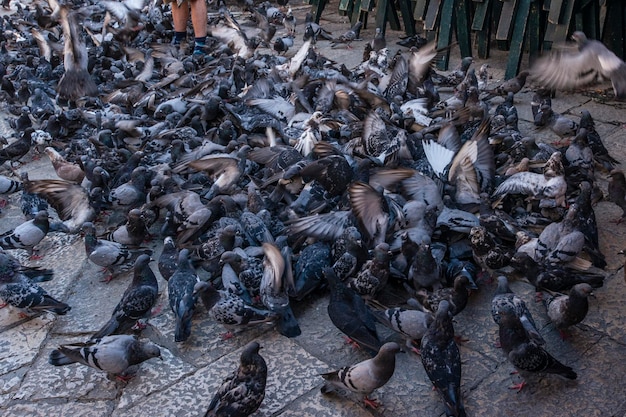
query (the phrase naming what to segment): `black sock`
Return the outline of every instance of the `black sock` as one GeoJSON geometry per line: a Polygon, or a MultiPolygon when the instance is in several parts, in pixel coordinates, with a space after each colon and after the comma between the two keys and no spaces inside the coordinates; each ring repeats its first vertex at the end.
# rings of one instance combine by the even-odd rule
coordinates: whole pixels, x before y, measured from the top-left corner
{"type": "Polygon", "coordinates": [[[175,32],[174,38],[174,42],[175,44],[179,44],[186,39],[186,32],[175,32]]]}

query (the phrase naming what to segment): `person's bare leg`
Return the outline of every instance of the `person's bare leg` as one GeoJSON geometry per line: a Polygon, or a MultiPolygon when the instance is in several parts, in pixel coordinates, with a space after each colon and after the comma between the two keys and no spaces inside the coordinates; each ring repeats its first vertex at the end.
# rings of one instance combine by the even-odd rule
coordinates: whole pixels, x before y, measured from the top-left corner
{"type": "Polygon", "coordinates": [[[175,32],[186,32],[187,24],[189,17],[189,5],[185,0],[179,7],[176,0],[172,0],[171,4],[172,10],[172,14],[173,24],[175,32]]]}
{"type": "Polygon", "coordinates": [[[194,54],[203,54],[205,53],[204,49],[206,41],[207,31],[207,9],[206,0],[188,0],[190,4],[192,25],[193,27],[195,39],[194,45],[194,54]]]}
{"type": "Polygon", "coordinates": [[[188,0],[190,4],[191,8],[191,17],[195,38],[201,38],[206,37],[207,33],[207,7],[206,0],[188,0]]]}
{"type": "Polygon", "coordinates": [[[187,25],[190,13],[189,9],[189,5],[187,1],[184,1],[179,7],[176,0],[171,0],[172,13],[172,17],[175,34],[175,44],[179,44],[186,39],[186,35],[187,25]]]}

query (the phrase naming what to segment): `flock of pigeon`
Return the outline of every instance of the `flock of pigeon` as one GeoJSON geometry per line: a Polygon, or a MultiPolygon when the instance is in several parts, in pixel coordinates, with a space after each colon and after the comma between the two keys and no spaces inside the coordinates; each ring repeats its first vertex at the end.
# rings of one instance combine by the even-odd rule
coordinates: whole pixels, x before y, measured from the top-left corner
{"type": "MultiPolygon", "coordinates": [[[[164,240],[157,268],[167,283],[169,304],[175,317],[175,341],[183,343],[192,336],[194,310],[201,301],[212,318],[227,329],[226,338],[249,326],[271,323],[286,338],[302,334],[292,304],[330,291],[329,318],[372,359],[323,375],[323,394],[338,389],[359,394],[367,406],[379,406],[369,395],[393,376],[399,343],[381,341],[376,324],[391,327],[419,356],[450,417],[466,415],[461,394],[461,359],[451,317],[463,312],[471,292],[498,280],[491,313],[499,329],[499,343],[511,363],[521,371],[553,373],[574,380],[577,373],[551,356],[523,300],[510,291],[506,275],[518,275],[535,286],[545,302],[547,315],[562,334],[586,317],[589,293],[603,283],[604,256],[600,251],[593,206],[602,196],[594,180],[599,173],[610,173],[609,198],[626,212],[626,179],[603,145],[590,113],[583,110],[579,123],[553,111],[550,91],[591,83],[599,75],[612,79],[616,98],[625,98],[625,64],[601,44],[575,32],[576,48],[542,58],[533,69],[491,88],[487,64],[476,70],[470,57],[448,75],[436,74],[432,65],[441,50],[416,38],[411,48],[390,56],[382,31],[366,44],[363,63],[352,70],[323,56],[324,47],[350,43],[359,38],[360,23],[337,37],[309,19],[299,23],[285,6],[246,4],[238,14],[223,6],[210,17],[206,54],[188,54],[188,47],[170,44],[173,31],[167,19],[168,6],[144,0],[49,2],[15,4],[17,12],[0,20],[0,93],[17,137],[0,150],[0,161],[12,166],[29,152],[44,150],[60,179],[36,180],[25,175],[0,177],[0,193],[18,193],[26,222],[0,237],[0,298],[27,313],[72,314],[70,306],[49,296],[37,283],[53,278],[50,270],[24,266],[6,250],[21,249],[36,257],[36,248],[49,231],[82,234],[88,259],[107,270],[109,280],[132,267],[132,280],[108,322],[86,342],[59,346],[48,358],[53,366],[81,363],[127,379],[141,362],[161,355],[158,346],[128,333],[141,330],[160,296],[147,239],[164,240]],[[532,132],[520,132],[514,98],[529,78],[540,86],[531,104],[537,127],[549,128],[562,138],[557,147],[535,141],[532,132]],[[383,304],[387,291],[406,295],[406,303],[395,307],[383,304]],[[303,34],[303,45],[287,59],[286,54],[298,34],[303,34]],[[441,87],[455,91],[448,99],[439,98],[441,87]],[[503,96],[495,107],[490,99],[503,96]]],[[[264,397],[267,367],[254,341],[243,349],[240,367],[221,385],[206,415],[246,416],[258,409],[264,397]]]]}

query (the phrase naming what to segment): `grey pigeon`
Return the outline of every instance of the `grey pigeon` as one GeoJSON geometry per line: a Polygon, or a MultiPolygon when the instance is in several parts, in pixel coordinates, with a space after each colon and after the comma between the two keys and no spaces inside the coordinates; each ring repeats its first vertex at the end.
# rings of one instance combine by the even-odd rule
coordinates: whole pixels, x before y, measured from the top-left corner
{"type": "Polygon", "coordinates": [[[434,317],[430,312],[426,312],[419,310],[407,309],[398,307],[391,308],[381,311],[374,310],[372,314],[382,323],[401,335],[405,338],[407,347],[419,353],[419,343],[433,321],[434,317]]]}
{"type": "Polygon", "coordinates": [[[502,311],[510,312],[516,316],[525,318],[524,323],[527,324],[526,329],[528,336],[538,344],[542,346],[545,342],[539,332],[531,314],[523,299],[513,293],[508,284],[508,280],[506,276],[498,276],[498,283],[496,291],[492,299],[491,310],[491,314],[493,319],[496,324],[500,324],[502,311]]]}
{"type": "MultiPolygon", "coordinates": [[[[518,317],[513,311],[503,310],[500,313],[499,331],[499,335],[501,346],[508,359],[517,369],[532,372],[541,372],[557,374],[568,379],[576,379],[577,375],[571,368],[561,363],[552,356],[528,334],[527,330],[529,326],[526,316],[518,317]]],[[[509,388],[513,389],[520,390],[526,385],[524,381],[509,388]]]]}
{"type": "Polygon", "coordinates": [[[454,339],[454,330],[451,316],[449,312],[450,304],[446,301],[442,301],[439,305],[435,319],[422,339],[420,352],[423,366],[429,378],[444,401],[447,416],[462,417],[466,416],[461,393],[461,362],[460,353],[454,339]]]}
{"type": "Polygon", "coordinates": [[[57,349],[51,351],[49,357],[49,363],[57,367],[74,363],[79,363],[115,375],[119,378],[126,380],[133,376],[137,365],[149,359],[157,357],[162,359],[159,347],[150,341],[142,342],[134,335],[111,335],[101,339],[83,343],[77,343],[62,345],[57,349]]]}
{"type": "Polygon", "coordinates": [[[71,308],[70,306],[53,298],[42,288],[21,272],[21,266],[18,261],[7,253],[0,252],[0,297],[4,302],[28,313],[47,311],[57,314],[62,315],[66,314],[71,308]]]}
{"type": "MultiPolygon", "coordinates": [[[[0,175],[0,194],[5,195],[12,194],[23,189],[23,185],[22,182],[14,180],[4,175],[0,175]]],[[[7,203],[7,200],[0,200],[0,208],[4,207],[7,203]]]]}
{"type": "Polygon", "coordinates": [[[130,210],[127,214],[126,222],[108,233],[107,236],[110,240],[132,247],[136,247],[150,238],[148,230],[148,226],[141,210],[136,208],[130,210]]]}
{"type": "Polygon", "coordinates": [[[566,263],[575,259],[584,246],[585,238],[584,234],[578,229],[578,219],[577,217],[578,205],[574,202],[570,206],[564,218],[561,222],[554,222],[545,227],[538,239],[536,253],[540,259],[550,263],[566,263]]]}
{"type": "Polygon", "coordinates": [[[212,399],[205,417],[246,417],[254,413],[260,406],[264,398],[267,378],[267,365],[263,357],[259,354],[260,346],[258,342],[251,342],[243,348],[238,368],[232,374],[225,378],[212,399]]]}
{"type": "Polygon", "coordinates": [[[597,162],[603,166],[606,170],[610,171],[615,168],[613,166],[620,163],[610,155],[603,142],[599,134],[595,128],[595,123],[589,111],[584,108],[581,112],[581,118],[579,124],[579,128],[583,128],[587,130],[587,139],[590,147],[593,152],[594,158],[597,162]]]}
{"type": "Polygon", "coordinates": [[[83,224],[82,231],[84,238],[86,255],[90,261],[108,271],[112,275],[106,279],[111,280],[115,273],[130,266],[141,254],[151,255],[153,251],[148,249],[142,250],[132,250],[125,245],[113,241],[97,238],[95,227],[90,221],[83,224]]]}
{"type": "Polygon", "coordinates": [[[176,321],[175,328],[175,342],[182,342],[188,339],[191,334],[191,322],[195,307],[197,296],[195,290],[196,285],[199,281],[198,277],[190,262],[188,249],[182,249],[179,254],[177,269],[168,282],[168,286],[169,304],[175,316],[176,321]]]}
{"type": "Polygon", "coordinates": [[[626,99],[626,64],[600,41],[588,39],[582,31],[575,31],[572,35],[572,39],[576,42],[577,48],[573,50],[558,51],[547,57],[537,60],[531,70],[534,81],[549,89],[571,89],[583,86],[594,82],[599,78],[607,78],[611,80],[616,98],[621,100],[626,99]]]}
{"type": "Polygon", "coordinates": [[[233,330],[240,330],[246,327],[266,323],[274,323],[278,318],[277,314],[268,310],[259,309],[246,303],[242,298],[237,295],[225,290],[218,290],[212,285],[201,282],[196,288],[196,292],[201,299],[211,318],[225,327],[229,331],[221,337],[225,339],[233,336],[233,330]]]}
{"type": "Polygon", "coordinates": [[[177,266],[179,251],[175,244],[174,239],[168,236],[164,240],[162,251],[158,259],[158,268],[161,275],[167,282],[175,272],[177,268],[177,266]]]}
{"type": "Polygon", "coordinates": [[[588,296],[592,294],[593,288],[588,284],[583,283],[575,285],[570,291],[568,295],[558,295],[545,299],[548,316],[552,322],[560,332],[562,339],[567,336],[566,332],[567,328],[581,322],[586,316],[589,308],[588,301],[588,296]]]}
{"type": "Polygon", "coordinates": [[[575,135],[579,126],[575,121],[555,112],[549,105],[542,105],[534,120],[534,124],[537,126],[546,126],[563,139],[571,137],[575,135]]]}
{"type": "Polygon", "coordinates": [[[91,338],[92,341],[109,335],[125,333],[138,323],[138,320],[150,314],[151,310],[154,306],[158,297],[158,283],[155,275],[150,268],[149,264],[152,260],[149,255],[143,254],[138,257],[134,264],[133,279],[125,291],[120,301],[115,308],[109,321],[98,331],[91,338]]]}
{"type": "Polygon", "coordinates": [[[377,408],[381,405],[379,401],[368,398],[372,392],[386,384],[394,374],[395,368],[395,356],[400,350],[400,346],[394,342],[389,342],[381,346],[376,356],[353,365],[344,367],[335,371],[323,374],[322,375],[326,382],[320,391],[324,394],[331,392],[336,388],[347,390],[361,395],[365,405],[377,408]]]}
{"type": "Polygon", "coordinates": [[[331,48],[338,44],[346,44],[347,48],[351,48],[351,42],[359,38],[360,34],[360,30],[362,26],[362,21],[357,21],[350,29],[341,35],[337,38],[331,40],[331,48]]]}
{"type": "Polygon", "coordinates": [[[329,285],[331,294],[328,309],[328,314],[332,322],[338,329],[364,349],[370,356],[375,356],[382,344],[377,333],[375,323],[375,318],[361,297],[354,291],[341,282],[339,280],[332,268],[325,268],[324,273],[329,285]]]}
{"type": "Polygon", "coordinates": [[[0,236],[0,246],[4,249],[25,249],[32,255],[35,246],[39,244],[47,234],[49,230],[49,217],[47,211],[39,211],[34,219],[25,222],[19,225],[14,229],[6,232],[0,236]]]}
{"type": "Polygon", "coordinates": [[[442,287],[441,278],[441,265],[433,256],[430,244],[418,244],[416,253],[415,253],[408,271],[408,277],[415,289],[424,288],[440,289],[442,287]]]}

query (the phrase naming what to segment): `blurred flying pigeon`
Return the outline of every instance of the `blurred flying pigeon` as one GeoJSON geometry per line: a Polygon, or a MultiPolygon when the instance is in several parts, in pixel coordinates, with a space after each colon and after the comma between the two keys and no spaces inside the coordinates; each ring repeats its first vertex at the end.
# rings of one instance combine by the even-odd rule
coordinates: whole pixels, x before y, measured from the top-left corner
{"type": "Polygon", "coordinates": [[[599,78],[607,78],[611,80],[615,96],[620,100],[626,99],[626,64],[600,41],[588,39],[582,31],[575,31],[572,35],[572,39],[576,42],[577,48],[558,50],[549,56],[537,60],[531,70],[533,80],[546,88],[553,89],[573,89],[595,82],[599,78]]]}
{"type": "Polygon", "coordinates": [[[158,346],[149,341],[143,342],[133,335],[115,335],[84,343],[75,343],[63,345],[49,353],[49,363],[55,366],[61,366],[75,363],[79,363],[117,376],[122,379],[128,379],[133,376],[136,366],[149,359],[156,357],[162,359],[160,350],[158,346]]]}
{"type": "Polygon", "coordinates": [[[368,398],[372,392],[386,384],[393,375],[395,370],[395,356],[400,350],[400,346],[394,342],[390,342],[381,346],[379,351],[374,357],[350,366],[347,366],[335,371],[323,374],[322,375],[326,382],[321,389],[322,394],[326,394],[333,391],[336,387],[362,395],[362,399],[367,407],[378,408],[381,404],[377,400],[368,398]]]}
{"type": "Polygon", "coordinates": [[[254,413],[260,406],[264,398],[267,378],[267,365],[263,357],[259,354],[260,346],[258,342],[251,342],[244,347],[241,355],[239,367],[230,375],[225,378],[210,402],[208,410],[204,417],[221,416],[246,417],[254,413]]]}

